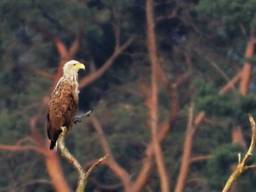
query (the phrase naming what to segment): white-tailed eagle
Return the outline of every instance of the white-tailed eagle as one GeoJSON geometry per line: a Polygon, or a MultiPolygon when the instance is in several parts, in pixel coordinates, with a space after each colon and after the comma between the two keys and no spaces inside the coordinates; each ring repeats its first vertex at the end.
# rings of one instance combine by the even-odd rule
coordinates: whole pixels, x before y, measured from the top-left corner
{"type": "Polygon", "coordinates": [[[47,134],[49,139],[51,140],[50,149],[53,149],[59,136],[62,131],[61,127],[65,127],[69,130],[72,125],[78,106],[78,96],[79,92],[78,75],[78,71],[81,69],[85,70],[85,65],[75,60],[71,60],[64,64],[63,71],[63,76],[59,80],[50,97],[48,106],[47,121],[47,134]]]}

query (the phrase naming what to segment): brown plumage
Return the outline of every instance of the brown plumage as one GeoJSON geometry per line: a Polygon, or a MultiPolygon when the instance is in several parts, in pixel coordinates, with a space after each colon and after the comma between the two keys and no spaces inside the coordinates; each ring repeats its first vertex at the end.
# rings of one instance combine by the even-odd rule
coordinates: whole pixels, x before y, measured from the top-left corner
{"type": "Polygon", "coordinates": [[[47,134],[49,139],[51,140],[50,149],[54,148],[59,135],[62,131],[61,127],[65,127],[69,130],[72,126],[74,117],[76,113],[78,104],[78,92],[79,94],[78,88],[77,75],[79,69],[85,69],[84,65],[74,60],[71,60],[64,65],[63,71],[63,75],[58,82],[50,97],[50,100],[48,105],[47,124],[47,134]]]}

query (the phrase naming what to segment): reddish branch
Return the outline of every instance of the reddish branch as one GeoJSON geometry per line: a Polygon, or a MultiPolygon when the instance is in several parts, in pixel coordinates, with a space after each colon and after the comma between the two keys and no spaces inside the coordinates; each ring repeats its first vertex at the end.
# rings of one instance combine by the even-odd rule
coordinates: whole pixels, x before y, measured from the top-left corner
{"type": "MultiPolygon", "coordinates": [[[[251,81],[252,71],[253,67],[252,64],[246,61],[243,66],[243,68],[241,72],[240,90],[241,95],[247,95],[247,94],[249,90],[249,86],[251,81]]],[[[255,40],[253,32],[252,32],[247,43],[247,45],[245,53],[245,59],[249,59],[253,57],[254,53],[255,45],[255,40]]]]}
{"type": "Polygon", "coordinates": [[[195,128],[193,124],[194,112],[194,108],[193,104],[191,104],[188,114],[188,120],[187,127],[185,135],[183,149],[181,163],[180,169],[176,185],[175,190],[175,192],[183,192],[186,184],[187,177],[189,172],[191,155],[192,153],[192,149],[193,137],[196,129],[195,128]]]}
{"type": "Polygon", "coordinates": [[[147,0],[146,3],[146,11],[147,33],[147,46],[149,54],[149,56],[151,64],[151,96],[149,104],[150,122],[151,131],[154,153],[155,159],[159,176],[160,177],[161,191],[164,192],[168,192],[170,191],[169,184],[169,179],[165,165],[164,159],[161,147],[159,141],[157,137],[158,125],[158,90],[157,73],[159,65],[158,60],[157,52],[156,37],[154,26],[154,1],[152,0],[147,0]]]}
{"type": "MultiPolygon", "coordinates": [[[[173,126],[177,118],[179,110],[178,97],[178,87],[174,85],[178,85],[177,81],[173,83],[169,82],[168,81],[167,88],[167,89],[170,95],[170,99],[171,101],[169,118],[165,121],[159,125],[159,130],[157,133],[157,138],[159,142],[160,144],[168,134],[169,131],[173,126]]],[[[145,151],[145,156],[142,163],[142,166],[137,177],[134,182],[132,189],[133,192],[140,192],[146,183],[150,175],[152,166],[153,165],[154,149],[154,145],[152,140],[147,146],[146,150],[145,151]]],[[[148,88],[142,86],[143,95],[147,98],[147,92],[146,92],[148,88]]],[[[146,105],[148,105],[147,102],[146,100],[146,105]]]]}
{"type": "Polygon", "coordinates": [[[49,155],[45,156],[45,162],[47,170],[48,173],[51,179],[53,186],[55,190],[55,191],[60,192],[67,192],[71,191],[69,186],[64,176],[61,165],[56,153],[48,150],[48,154],[49,155]]]}
{"type": "Polygon", "coordinates": [[[129,175],[115,160],[110,148],[103,130],[101,125],[97,118],[93,116],[89,119],[91,119],[91,122],[95,129],[98,135],[99,140],[101,144],[103,150],[107,158],[104,162],[113,172],[115,174],[119,177],[122,182],[123,185],[126,192],[130,192],[131,190],[130,176],[129,175]]]}
{"type": "Polygon", "coordinates": [[[210,159],[213,157],[210,155],[202,155],[200,156],[191,157],[190,160],[190,164],[197,162],[205,161],[210,159]]]}
{"type": "Polygon", "coordinates": [[[233,89],[234,90],[235,90],[235,86],[238,81],[240,80],[241,76],[241,71],[239,71],[225,86],[220,89],[219,94],[222,95],[228,92],[233,89]]]}
{"type": "Polygon", "coordinates": [[[133,42],[134,38],[132,36],[131,38],[127,40],[124,44],[120,46],[116,44],[116,48],[115,48],[113,53],[112,54],[108,59],[99,69],[92,73],[86,76],[82,79],[81,78],[80,84],[80,88],[83,88],[87,86],[102,76],[113,64],[116,59],[123,53],[125,49],[127,49],[132,42],[133,42]]]}
{"type": "MultiPolygon", "coordinates": [[[[162,123],[159,127],[160,128],[157,135],[159,142],[162,142],[163,140],[166,136],[168,132],[173,125],[177,117],[177,114],[179,109],[178,104],[178,100],[177,89],[179,85],[180,85],[187,80],[190,74],[191,73],[186,73],[181,77],[183,78],[178,78],[176,82],[174,83],[170,83],[166,77],[166,76],[162,70],[158,68],[158,76],[162,77],[160,79],[162,83],[166,84],[166,83],[170,85],[168,90],[169,90],[172,103],[171,106],[170,114],[170,118],[166,121],[162,123]]],[[[152,164],[153,164],[152,159],[154,153],[153,142],[151,142],[147,147],[145,153],[145,157],[142,163],[142,167],[133,185],[133,192],[137,192],[141,191],[147,180],[148,179],[151,172],[152,164]]],[[[142,91],[148,89],[142,87],[142,91]]],[[[150,103],[146,102],[146,106],[150,103]]],[[[147,93],[145,94],[144,92],[144,95],[148,95],[147,93]]]]}

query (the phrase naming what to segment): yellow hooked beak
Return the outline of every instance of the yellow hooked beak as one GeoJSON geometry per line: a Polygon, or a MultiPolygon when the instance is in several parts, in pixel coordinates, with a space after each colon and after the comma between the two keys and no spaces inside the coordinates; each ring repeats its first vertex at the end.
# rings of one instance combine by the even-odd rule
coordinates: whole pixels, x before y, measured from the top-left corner
{"type": "Polygon", "coordinates": [[[80,69],[85,70],[85,65],[81,63],[77,63],[75,66],[75,67],[78,71],[80,69]]]}

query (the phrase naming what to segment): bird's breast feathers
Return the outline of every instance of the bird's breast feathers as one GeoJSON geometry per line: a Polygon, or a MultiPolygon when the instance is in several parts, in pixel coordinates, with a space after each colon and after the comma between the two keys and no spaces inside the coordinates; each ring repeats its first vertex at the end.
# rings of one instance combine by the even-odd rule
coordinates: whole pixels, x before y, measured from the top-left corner
{"type": "Polygon", "coordinates": [[[61,98],[66,97],[71,94],[73,94],[73,95],[78,102],[78,96],[79,92],[78,87],[78,83],[75,81],[71,81],[68,79],[62,78],[57,84],[53,92],[52,91],[51,99],[56,98],[60,99],[61,98]]]}
{"type": "Polygon", "coordinates": [[[48,108],[50,113],[52,112],[56,117],[60,117],[64,115],[70,108],[76,108],[78,103],[78,93],[79,93],[78,89],[78,85],[76,82],[72,82],[65,79],[61,79],[63,80],[60,80],[51,95],[51,96],[48,108]]]}

